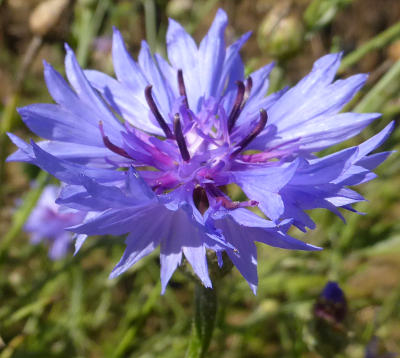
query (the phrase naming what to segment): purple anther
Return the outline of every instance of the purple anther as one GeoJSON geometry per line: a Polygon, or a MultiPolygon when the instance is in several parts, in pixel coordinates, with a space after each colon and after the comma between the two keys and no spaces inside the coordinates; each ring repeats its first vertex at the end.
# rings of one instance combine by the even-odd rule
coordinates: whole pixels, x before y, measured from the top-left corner
{"type": "Polygon", "coordinates": [[[257,137],[257,136],[265,127],[267,123],[268,117],[267,113],[264,109],[260,109],[260,119],[256,125],[250,133],[237,144],[237,149],[231,153],[231,157],[235,156],[243,150],[253,139],[257,137]]]}
{"type": "Polygon", "coordinates": [[[252,78],[249,76],[246,82],[245,90],[244,95],[244,97],[241,105],[240,110],[242,110],[248,99],[250,95],[252,89],[253,83],[252,78]]]}
{"type": "Polygon", "coordinates": [[[190,156],[182,130],[181,124],[180,117],[178,113],[176,113],[174,119],[174,124],[173,122],[175,138],[177,142],[181,155],[184,161],[188,162],[190,160],[190,156]]]}
{"type": "Polygon", "coordinates": [[[179,94],[184,97],[184,103],[187,109],[189,106],[187,96],[186,89],[183,77],[183,73],[181,69],[180,68],[177,72],[178,82],[179,94]]]}
{"type": "Polygon", "coordinates": [[[202,215],[206,212],[205,211],[209,208],[209,203],[206,191],[203,187],[199,186],[196,186],[193,191],[193,200],[196,207],[202,215]]]}
{"type": "Polygon", "coordinates": [[[161,128],[164,132],[167,138],[172,139],[173,139],[173,135],[168,125],[165,121],[158,109],[156,105],[152,96],[152,85],[148,85],[145,89],[145,97],[150,109],[157,121],[161,128]]]}
{"type": "Polygon", "coordinates": [[[104,132],[103,125],[102,121],[99,122],[99,127],[102,137],[103,142],[106,147],[113,152],[117,154],[127,158],[132,159],[132,157],[123,149],[119,147],[114,144],[109,140],[108,136],[106,136],[104,132]]]}
{"type": "Polygon", "coordinates": [[[239,117],[241,110],[245,92],[245,86],[242,81],[237,81],[236,83],[238,88],[237,89],[237,93],[234,105],[233,106],[228,119],[228,132],[230,133],[232,130],[238,117],[239,117]]]}

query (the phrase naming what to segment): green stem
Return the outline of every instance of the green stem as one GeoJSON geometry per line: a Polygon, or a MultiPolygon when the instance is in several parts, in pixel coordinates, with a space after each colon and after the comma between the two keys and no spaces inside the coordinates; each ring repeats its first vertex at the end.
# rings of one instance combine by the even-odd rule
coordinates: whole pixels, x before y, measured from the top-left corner
{"type": "Polygon", "coordinates": [[[385,46],[400,36],[400,21],[386,30],[382,32],[366,43],[345,57],[344,58],[339,69],[339,73],[342,73],[350,67],[355,64],[368,53],[374,50],[381,48],[385,46]]]}
{"type": "MultiPolygon", "coordinates": [[[[16,109],[18,104],[21,91],[24,81],[34,60],[36,57],[43,43],[43,39],[35,35],[31,40],[25,52],[24,56],[16,74],[16,78],[12,94],[10,95],[10,99],[7,103],[2,115],[0,126],[0,182],[4,182],[5,178],[5,172],[4,168],[8,145],[10,142],[5,134],[11,130],[12,130],[16,117],[16,109]]],[[[2,201],[4,194],[4,185],[0,189],[0,202],[2,201]]]]}
{"type": "Polygon", "coordinates": [[[355,112],[363,113],[368,112],[378,111],[392,95],[398,91],[400,86],[400,60],[398,60],[389,70],[378,82],[364,97],[354,109],[355,112]]]}
{"type": "Polygon", "coordinates": [[[129,312],[127,312],[128,318],[122,323],[125,330],[121,340],[115,349],[112,355],[113,358],[118,358],[126,356],[128,349],[134,344],[137,339],[137,335],[140,329],[143,325],[158,301],[160,296],[161,284],[159,281],[158,284],[154,285],[140,311],[137,312],[133,317],[129,317],[129,312]]]}
{"type": "Polygon", "coordinates": [[[200,283],[196,283],[195,292],[195,314],[191,337],[187,353],[185,358],[201,358],[205,356],[211,341],[212,336],[215,324],[217,308],[217,297],[215,288],[213,289],[206,288],[200,283]]]}
{"type": "Polygon", "coordinates": [[[111,5],[110,0],[100,0],[94,12],[90,9],[83,9],[80,31],[79,30],[78,45],[76,53],[78,61],[82,67],[86,67],[88,61],[88,57],[91,44],[93,39],[98,33],[100,29],[101,24],[111,5]]]}
{"type": "MultiPolygon", "coordinates": [[[[6,134],[8,132],[11,130],[14,120],[16,116],[16,107],[18,102],[19,94],[15,91],[6,105],[3,112],[2,120],[0,124],[0,181],[1,183],[5,182],[5,160],[8,153],[7,148],[9,140],[6,134]]],[[[5,185],[0,186],[0,202],[1,204],[5,195],[5,185]]]]}
{"type": "Polygon", "coordinates": [[[144,0],[143,2],[145,17],[145,24],[146,38],[151,50],[155,51],[156,47],[157,37],[156,12],[156,6],[154,0],[144,0]]]}
{"type": "Polygon", "coordinates": [[[13,221],[9,230],[4,236],[0,242],[0,261],[2,256],[6,253],[9,246],[15,237],[18,235],[35,205],[41,194],[50,177],[48,173],[41,171],[36,179],[37,187],[33,189],[27,194],[23,203],[13,217],[13,221]]]}

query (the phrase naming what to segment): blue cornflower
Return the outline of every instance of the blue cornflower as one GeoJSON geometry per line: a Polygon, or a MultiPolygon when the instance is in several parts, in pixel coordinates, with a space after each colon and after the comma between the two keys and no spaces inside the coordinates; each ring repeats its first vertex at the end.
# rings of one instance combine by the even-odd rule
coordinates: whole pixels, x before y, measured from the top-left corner
{"type": "Polygon", "coordinates": [[[388,152],[370,155],[388,136],[393,127],[393,122],[374,137],[360,145],[320,158],[314,153],[357,135],[380,114],[339,113],[343,107],[365,83],[367,75],[356,75],[344,80],[333,81],[340,62],[341,54],[327,55],[318,60],[310,73],[295,86],[267,96],[268,76],[274,65],[268,65],[252,73],[246,79],[239,51],[250,35],[246,34],[226,48],[224,39],[227,17],[224,11],[219,10],[209,31],[198,47],[180,24],[170,19],[167,35],[168,62],[156,53],[153,57],[147,44],[143,40],[137,63],[128,53],[118,30],[114,29],[112,53],[116,79],[97,71],[82,71],[72,50],[66,45],[65,68],[71,88],[59,73],[45,62],[45,77],[50,93],[57,104],[36,104],[19,109],[22,119],[33,132],[48,140],[38,143],[27,144],[13,135],[9,136],[20,149],[9,160],[27,161],[42,168],[68,184],[58,202],[79,210],[91,211],[90,219],[71,230],[84,234],[128,234],[126,252],[112,275],[118,275],[160,244],[161,274],[163,290],[184,254],[205,286],[212,286],[207,272],[206,249],[215,250],[222,265],[221,254],[224,250],[255,292],[257,285],[257,256],[254,240],[273,246],[290,249],[314,250],[319,249],[290,237],[285,233],[292,223],[303,231],[316,226],[304,210],[326,208],[339,215],[338,206],[354,211],[350,205],[364,199],[348,187],[374,179],[373,169],[386,159],[388,152]],[[237,184],[248,198],[241,202],[233,201],[223,189],[230,184],[237,184]],[[268,219],[259,216],[250,211],[250,207],[258,207],[268,219]]]}
{"type": "Polygon", "coordinates": [[[68,252],[73,240],[73,233],[66,231],[65,228],[81,223],[86,215],[85,211],[79,211],[61,206],[55,203],[60,191],[59,187],[52,185],[48,185],[44,189],[36,205],[24,226],[24,230],[30,234],[31,242],[37,244],[43,241],[49,242],[50,246],[49,255],[51,259],[55,260],[64,257],[68,252]]]}

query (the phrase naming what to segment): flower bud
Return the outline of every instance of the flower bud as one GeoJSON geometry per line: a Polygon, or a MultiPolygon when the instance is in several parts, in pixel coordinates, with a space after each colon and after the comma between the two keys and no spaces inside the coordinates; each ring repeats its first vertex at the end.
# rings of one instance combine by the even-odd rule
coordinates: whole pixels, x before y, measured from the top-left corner
{"type": "Polygon", "coordinates": [[[314,315],[317,317],[335,325],[341,324],[346,316],[347,310],[347,306],[346,299],[342,290],[336,282],[329,281],[325,286],[318,299],[314,307],[314,315]]]}
{"type": "Polygon", "coordinates": [[[31,30],[34,35],[42,37],[48,34],[59,21],[69,3],[69,0],[46,0],[48,1],[41,2],[33,11],[29,19],[29,25],[31,30]]]}
{"type": "Polygon", "coordinates": [[[325,286],[317,300],[313,308],[314,319],[311,323],[311,332],[315,339],[316,344],[315,349],[324,357],[333,357],[347,346],[348,340],[347,331],[343,323],[344,323],[347,312],[347,304],[345,296],[342,290],[336,282],[329,281],[325,286]]]}
{"type": "Polygon", "coordinates": [[[305,34],[303,25],[301,21],[296,15],[292,15],[280,18],[279,15],[272,10],[263,20],[259,28],[257,37],[260,48],[273,57],[280,59],[288,58],[296,54],[301,48],[304,42],[304,34],[305,34]]]}
{"type": "Polygon", "coordinates": [[[308,30],[315,31],[329,24],[334,18],[338,10],[344,7],[345,5],[350,4],[351,0],[334,0],[336,1],[328,0],[313,0],[307,8],[304,14],[304,21],[308,30]]]}
{"type": "Polygon", "coordinates": [[[167,15],[170,17],[180,18],[186,15],[192,9],[193,5],[193,0],[172,0],[168,2],[168,4],[166,10],[167,15]]]}

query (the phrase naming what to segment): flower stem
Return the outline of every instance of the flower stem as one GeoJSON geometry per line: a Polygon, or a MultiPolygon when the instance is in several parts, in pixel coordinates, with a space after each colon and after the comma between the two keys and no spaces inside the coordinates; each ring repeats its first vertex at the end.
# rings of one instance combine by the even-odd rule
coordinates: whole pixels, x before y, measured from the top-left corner
{"type": "MultiPolygon", "coordinates": [[[[31,40],[20,64],[16,76],[16,80],[11,94],[2,115],[0,123],[0,182],[5,182],[5,159],[7,155],[7,148],[10,141],[5,134],[14,127],[17,112],[16,109],[19,102],[19,98],[23,85],[25,79],[33,62],[35,59],[43,43],[43,39],[38,36],[34,36],[31,40]]],[[[0,186],[0,203],[4,199],[5,193],[5,186],[0,186]]]]}
{"type": "Polygon", "coordinates": [[[80,21],[78,20],[79,25],[78,36],[78,44],[76,54],[78,61],[82,67],[86,67],[88,60],[91,45],[94,37],[97,36],[103,20],[109,10],[111,6],[110,0],[101,0],[97,2],[97,5],[94,11],[87,7],[83,7],[81,11],[81,17],[80,21]]]}
{"type": "Polygon", "coordinates": [[[156,17],[157,12],[156,5],[154,0],[145,0],[143,2],[145,18],[145,23],[146,39],[153,53],[156,49],[157,41],[157,15],[156,17]]]}
{"type": "Polygon", "coordinates": [[[355,64],[368,53],[371,51],[382,48],[390,43],[400,36],[400,22],[398,22],[392,26],[379,34],[369,41],[342,59],[341,65],[339,69],[339,73],[342,73],[350,67],[355,64]]]}
{"type": "Polygon", "coordinates": [[[205,356],[211,341],[212,336],[215,324],[217,308],[217,296],[215,288],[213,289],[206,288],[200,283],[196,283],[194,299],[195,303],[195,314],[191,337],[187,353],[185,358],[200,358],[205,356]]]}
{"type": "Polygon", "coordinates": [[[37,186],[29,191],[26,196],[23,203],[16,212],[13,216],[13,219],[10,228],[2,238],[0,245],[0,261],[7,252],[9,246],[15,238],[20,232],[31,212],[35,206],[46,184],[48,183],[50,176],[47,172],[41,171],[38,175],[36,179],[37,186]]]}
{"type": "Polygon", "coordinates": [[[358,104],[354,109],[355,112],[362,113],[377,111],[384,106],[384,105],[394,94],[398,92],[399,88],[400,70],[400,59],[392,65],[392,66],[378,82],[364,97],[358,104]]]}

